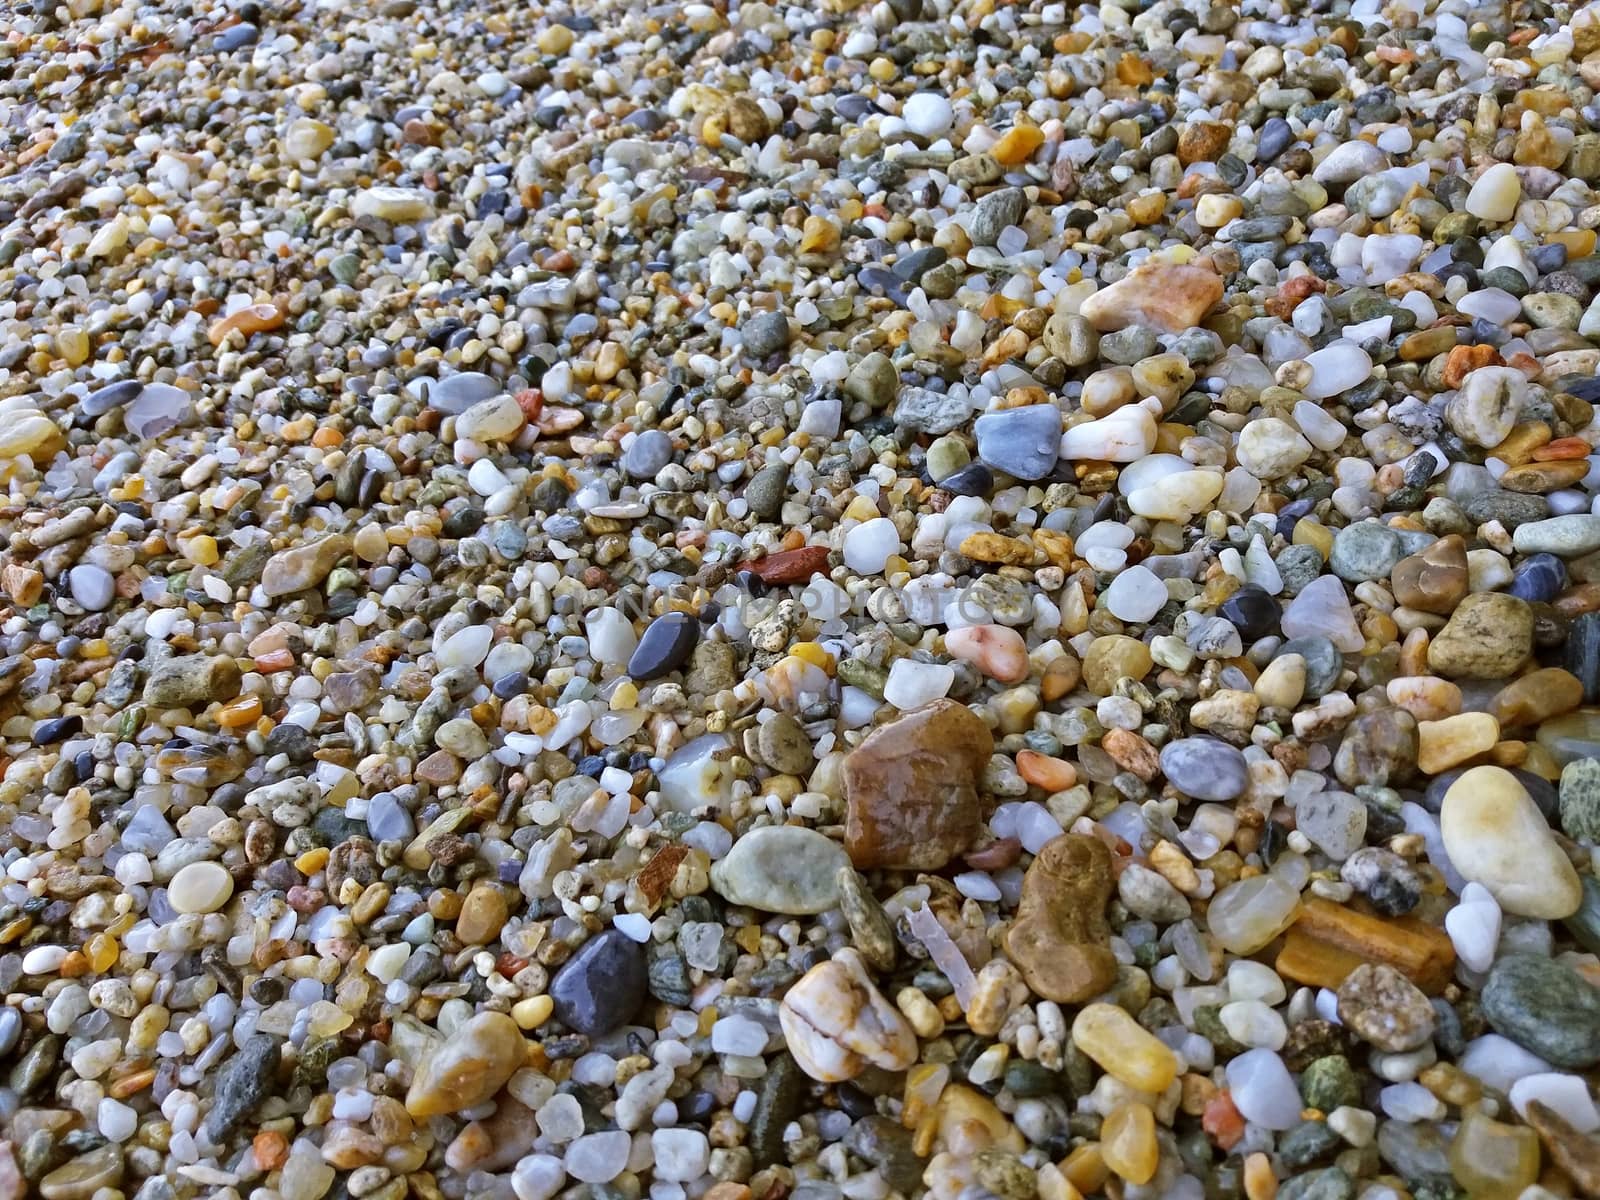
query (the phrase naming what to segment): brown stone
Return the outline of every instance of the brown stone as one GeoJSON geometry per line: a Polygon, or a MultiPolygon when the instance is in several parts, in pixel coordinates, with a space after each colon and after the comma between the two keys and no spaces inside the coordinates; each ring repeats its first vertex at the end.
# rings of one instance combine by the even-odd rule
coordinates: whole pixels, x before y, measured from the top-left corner
{"type": "Polygon", "coordinates": [[[1273,966],[1280,975],[1295,982],[1337,990],[1351,973],[1365,963],[1385,963],[1394,967],[1429,995],[1439,993],[1452,980],[1455,958],[1454,946],[1444,930],[1411,916],[1385,919],[1316,897],[1305,900],[1295,924],[1289,929],[1273,966]]]}
{"type": "Polygon", "coordinates": [[[1548,718],[1575,710],[1583,700],[1583,688],[1580,679],[1564,669],[1551,667],[1535,670],[1508,684],[1496,694],[1490,704],[1489,711],[1504,729],[1522,726],[1536,726],[1548,718]]]}
{"type": "Polygon", "coordinates": [[[847,802],[845,847],[857,868],[889,867],[935,871],[972,845],[981,829],[983,816],[977,787],[995,747],[988,727],[965,706],[950,700],[938,700],[875,730],[847,758],[843,767],[847,802]]]}
{"type": "Polygon", "coordinates": [[[474,887],[466,897],[456,924],[457,936],[465,946],[485,945],[497,936],[509,916],[509,907],[503,892],[496,884],[484,882],[474,887]]]}
{"type": "Polygon", "coordinates": [[[1117,962],[1109,946],[1109,928],[1103,914],[1113,886],[1111,853],[1098,838],[1065,833],[1046,844],[1025,873],[1018,916],[1004,936],[1005,951],[1035,993],[1059,1003],[1082,1003],[1108,989],[1117,977],[1117,962]]]}
{"type": "Polygon", "coordinates": [[[1554,1162],[1573,1182],[1581,1193],[1591,1197],[1600,1197],[1600,1135],[1581,1132],[1550,1107],[1541,1101],[1532,1100],[1527,1107],[1526,1120],[1537,1132],[1546,1151],[1554,1162]]]}
{"type": "Polygon", "coordinates": [[[1233,126],[1222,122],[1195,122],[1185,126],[1180,133],[1177,145],[1177,153],[1181,165],[1187,166],[1196,162],[1213,162],[1226,151],[1231,140],[1233,126]]]}
{"type": "Polygon", "coordinates": [[[1133,325],[1145,325],[1160,332],[1175,333],[1194,327],[1223,296],[1223,280],[1214,272],[1202,266],[1169,264],[1146,264],[1136,268],[1122,279],[1088,297],[1081,306],[1079,313],[1100,332],[1111,332],[1133,325]]]}
{"type": "Polygon", "coordinates": [[[1459,388],[1469,373],[1482,366],[1501,365],[1503,361],[1495,349],[1487,344],[1459,345],[1449,351],[1442,373],[1442,381],[1445,387],[1451,389],[1459,388]]]}
{"type": "Polygon", "coordinates": [[[1497,593],[1476,593],[1465,597],[1446,625],[1431,641],[1428,648],[1428,666],[1434,672],[1449,679],[1499,679],[1511,676],[1524,664],[1532,650],[1534,619],[1529,604],[1515,597],[1497,593]]]}
{"type": "Polygon", "coordinates": [[[1543,495],[1578,483],[1589,473],[1590,467],[1588,459],[1535,463],[1514,467],[1505,472],[1499,482],[1502,490],[1543,495]]]}
{"type": "Polygon", "coordinates": [[[756,100],[747,96],[735,96],[728,101],[724,113],[729,133],[747,144],[763,140],[769,135],[771,124],[769,118],[756,100]]]}
{"type": "Polygon", "coordinates": [[[1392,570],[1391,579],[1396,599],[1405,607],[1442,615],[1452,614],[1469,588],[1469,575],[1465,544],[1461,536],[1452,534],[1439,539],[1418,553],[1400,560],[1392,570]]]}

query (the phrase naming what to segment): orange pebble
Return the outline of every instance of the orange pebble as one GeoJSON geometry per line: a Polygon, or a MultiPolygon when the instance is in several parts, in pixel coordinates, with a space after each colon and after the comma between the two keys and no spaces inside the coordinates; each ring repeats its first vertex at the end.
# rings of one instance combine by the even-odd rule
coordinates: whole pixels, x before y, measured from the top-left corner
{"type": "Polygon", "coordinates": [[[1065,791],[1073,787],[1077,781],[1075,768],[1072,763],[1031,750],[1020,750],[1016,756],[1016,765],[1019,773],[1025,781],[1050,793],[1065,791]]]}
{"type": "Polygon", "coordinates": [[[237,329],[247,337],[259,332],[268,331],[281,327],[286,322],[286,313],[275,304],[264,303],[245,307],[213,323],[208,331],[208,339],[214,347],[221,345],[231,332],[237,329]]]}
{"type": "Polygon", "coordinates": [[[1594,452],[1594,448],[1584,439],[1577,437],[1569,437],[1552,441],[1534,450],[1531,457],[1536,461],[1557,461],[1582,459],[1594,452]]]}

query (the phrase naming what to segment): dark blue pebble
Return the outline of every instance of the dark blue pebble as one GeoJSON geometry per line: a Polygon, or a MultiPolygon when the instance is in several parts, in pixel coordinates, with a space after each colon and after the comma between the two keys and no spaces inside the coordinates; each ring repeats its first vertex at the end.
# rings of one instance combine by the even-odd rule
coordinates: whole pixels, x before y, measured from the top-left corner
{"type": "Polygon", "coordinates": [[[1569,629],[1564,663],[1567,669],[1583,683],[1585,703],[1593,704],[1600,700],[1600,613],[1586,613],[1577,618],[1569,629]]]}
{"type": "Polygon", "coordinates": [[[1532,556],[1517,566],[1509,590],[1510,594],[1529,602],[1547,602],[1557,596],[1567,583],[1567,572],[1563,561],[1550,553],[1540,553],[1532,556]]]}
{"type": "Polygon", "coordinates": [[[573,1031],[591,1037],[603,1036],[628,1022],[638,1011],[647,993],[646,953],[643,946],[612,927],[590,939],[555,974],[549,988],[556,1018],[573,1031]]]}
{"type": "Polygon", "coordinates": [[[984,497],[990,494],[994,485],[993,472],[982,462],[972,462],[947,476],[938,483],[938,487],[955,495],[984,497]]]}
{"type": "Polygon", "coordinates": [[[71,737],[82,729],[82,718],[78,714],[41,721],[34,729],[33,739],[36,746],[52,745],[71,737]]]}
{"type": "Polygon", "coordinates": [[[1259,586],[1245,585],[1228,597],[1219,608],[1218,614],[1233,624],[1245,641],[1254,641],[1269,634],[1277,628],[1282,612],[1279,602],[1259,586]]]}
{"type": "Polygon", "coordinates": [[[508,700],[525,692],[528,684],[528,676],[523,672],[511,672],[496,679],[491,690],[496,697],[502,700],[508,700]]]}
{"type": "Polygon", "coordinates": [[[655,679],[670,673],[687,661],[699,637],[699,623],[691,613],[673,611],[656,618],[646,630],[628,663],[627,674],[634,679],[641,681],[655,679]]]}

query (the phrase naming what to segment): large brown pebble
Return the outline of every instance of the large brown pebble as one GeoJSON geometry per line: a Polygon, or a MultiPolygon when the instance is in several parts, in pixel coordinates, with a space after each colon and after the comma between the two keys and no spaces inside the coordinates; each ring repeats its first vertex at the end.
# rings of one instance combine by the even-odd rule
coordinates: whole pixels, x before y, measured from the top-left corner
{"type": "Polygon", "coordinates": [[[527,1044],[517,1024],[505,1013],[483,1012],[466,1021],[432,1052],[417,1071],[406,1098],[406,1110],[414,1117],[426,1117],[458,1112],[481,1104],[492,1098],[512,1075],[527,1062],[527,1044]]]}
{"type": "Polygon", "coordinates": [[[1098,838],[1065,833],[1046,844],[1025,873],[1018,916],[1005,935],[1005,951],[1035,993],[1059,1003],[1081,1003],[1107,990],[1117,978],[1117,962],[1109,946],[1109,929],[1103,914],[1113,886],[1111,854],[1098,838]]]}
{"type": "Polygon", "coordinates": [[[950,700],[937,700],[873,731],[845,760],[844,771],[847,805],[845,847],[856,868],[888,867],[936,871],[972,845],[983,825],[978,785],[995,747],[989,727],[965,706],[950,700]]]}

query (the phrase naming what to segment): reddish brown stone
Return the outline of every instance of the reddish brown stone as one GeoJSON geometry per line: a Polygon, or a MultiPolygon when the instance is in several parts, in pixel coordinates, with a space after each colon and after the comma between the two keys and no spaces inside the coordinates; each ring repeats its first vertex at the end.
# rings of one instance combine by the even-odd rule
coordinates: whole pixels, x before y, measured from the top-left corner
{"type": "Polygon", "coordinates": [[[988,727],[965,706],[950,700],[938,700],[872,732],[846,759],[844,767],[847,804],[845,846],[856,868],[884,867],[938,870],[973,843],[983,823],[977,787],[995,747],[988,727]]]}
{"type": "Polygon", "coordinates": [[[813,575],[826,569],[829,550],[823,546],[807,546],[792,550],[780,551],[748,564],[748,569],[764,582],[770,585],[781,585],[807,582],[813,575]]]}

